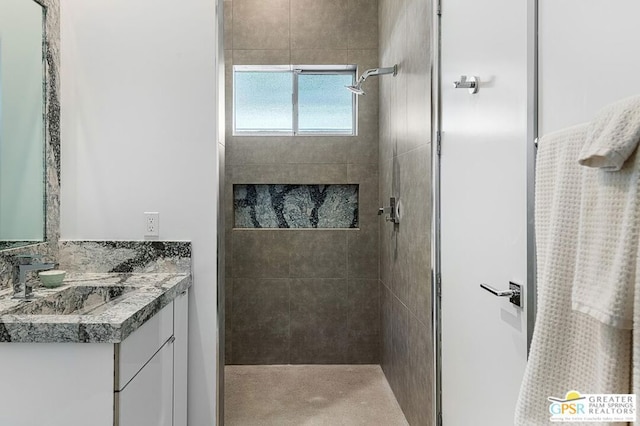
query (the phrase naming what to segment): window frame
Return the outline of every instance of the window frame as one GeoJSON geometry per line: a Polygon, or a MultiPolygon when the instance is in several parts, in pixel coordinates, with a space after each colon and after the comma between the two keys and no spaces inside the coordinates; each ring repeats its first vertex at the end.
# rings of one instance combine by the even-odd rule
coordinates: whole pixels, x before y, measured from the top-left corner
{"type": "Polygon", "coordinates": [[[315,75],[352,75],[352,84],[355,84],[357,76],[357,66],[353,65],[234,65],[232,71],[232,136],[325,136],[329,137],[352,136],[357,136],[358,132],[358,96],[352,93],[352,129],[350,132],[344,131],[317,132],[311,131],[300,131],[299,126],[299,105],[298,76],[302,74],[315,75]],[[271,130],[245,131],[238,131],[236,127],[236,72],[288,72],[292,74],[292,131],[275,131],[271,130]]]}

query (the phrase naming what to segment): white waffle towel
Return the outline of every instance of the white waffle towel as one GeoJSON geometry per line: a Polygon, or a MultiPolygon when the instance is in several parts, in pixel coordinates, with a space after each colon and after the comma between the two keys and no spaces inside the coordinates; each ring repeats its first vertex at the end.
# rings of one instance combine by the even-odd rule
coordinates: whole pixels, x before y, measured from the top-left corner
{"type": "Polygon", "coordinates": [[[614,172],[582,167],[582,194],[580,206],[580,223],[578,229],[578,246],[573,284],[573,309],[587,314],[613,327],[631,329],[633,325],[634,293],[636,278],[636,260],[638,251],[640,220],[640,156],[634,152],[621,170],[614,172]]]}
{"type": "Polygon", "coordinates": [[[515,424],[519,426],[538,426],[551,424],[548,397],[563,397],[569,390],[576,390],[582,393],[628,393],[631,385],[631,331],[611,327],[591,317],[572,310],[572,287],[578,243],[578,231],[580,222],[582,187],[582,171],[576,160],[586,138],[587,128],[585,124],[547,135],[540,140],[537,160],[535,221],[536,227],[538,309],[531,349],[516,408],[515,424]]]}
{"type": "Polygon", "coordinates": [[[640,96],[627,98],[607,106],[598,112],[596,116],[590,123],[586,141],[579,155],[579,163],[584,166],[599,168],[612,171],[620,170],[640,142],[640,96]]]}

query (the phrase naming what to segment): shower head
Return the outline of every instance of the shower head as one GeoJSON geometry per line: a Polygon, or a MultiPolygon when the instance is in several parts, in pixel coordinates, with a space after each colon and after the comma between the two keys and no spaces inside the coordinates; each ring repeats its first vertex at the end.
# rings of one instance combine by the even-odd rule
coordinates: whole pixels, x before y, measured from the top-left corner
{"type": "Polygon", "coordinates": [[[361,76],[357,81],[355,85],[345,86],[348,90],[357,95],[365,95],[365,93],[361,86],[368,77],[389,74],[397,75],[397,64],[392,67],[370,69],[364,72],[361,76]]]}
{"type": "Polygon", "coordinates": [[[360,81],[354,85],[349,86],[345,86],[348,90],[357,95],[365,95],[365,93],[363,89],[361,87],[362,81],[360,81]]]}

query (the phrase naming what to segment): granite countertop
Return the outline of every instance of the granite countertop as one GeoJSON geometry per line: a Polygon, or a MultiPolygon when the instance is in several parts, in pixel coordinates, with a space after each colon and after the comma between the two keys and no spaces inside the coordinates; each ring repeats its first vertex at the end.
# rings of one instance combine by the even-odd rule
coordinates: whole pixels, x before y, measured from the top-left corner
{"type": "Polygon", "coordinates": [[[12,300],[12,289],[0,290],[0,342],[47,343],[119,343],[191,286],[191,275],[184,273],[71,273],[66,276],[62,286],[52,289],[41,287],[34,287],[34,294],[38,297],[33,301],[12,300]],[[26,314],[32,309],[37,314],[26,314]]]}

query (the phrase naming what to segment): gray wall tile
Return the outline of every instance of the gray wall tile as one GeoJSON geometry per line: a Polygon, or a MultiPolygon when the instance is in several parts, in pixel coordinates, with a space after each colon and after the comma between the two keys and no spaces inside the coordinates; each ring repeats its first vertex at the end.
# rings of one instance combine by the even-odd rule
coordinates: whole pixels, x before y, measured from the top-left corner
{"type": "Polygon", "coordinates": [[[289,260],[291,246],[291,235],[288,231],[274,230],[235,230],[232,234],[233,266],[233,278],[289,278],[290,269],[289,260]]]}
{"type": "Polygon", "coordinates": [[[382,203],[387,205],[389,196],[398,196],[403,205],[402,222],[398,225],[381,222],[379,226],[380,254],[382,358],[383,369],[408,420],[413,425],[431,425],[433,418],[433,357],[431,327],[431,184],[431,94],[430,79],[431,57],[430,0],[379,0],[379,52],[381,67],[396,63],[400,66],[396,78],[380,78],[379,83],[379,196],[382,203]]]}
{"type": "Polygon", "coordinates": [[[289,0],[233,0],[233,49],[288,49],[290,40],[289,35],[289,0]]]}
{"type": "Polygon", "coordinates": [[[232,331],[233,317],[232,313],[233,301],[233,279],[230,277],[226,277],[225,280],[225,363],[230,364],[232,361],[232,331]]]}
{"type": "Polygon", "coordinates": [[[362,164],[375,164],[378,159],[378,146],[377,139],[356,138],[349,146],[348,154],[349,163],[362,164]]]}
{"type": "Polygon", "coordinates": [[[378,336],[380,316],[379,307],[379,288],[377,279],[348,279],[348,328],[350,337],[367,336],[378,336]]]}
{"type": "Polygon", "coordinates": [[[409,345],[409,356],[408,368],[410,375],[408,384],[409,388],[409,397],[407,414],[409,423],[413,425],[429,425],[433,423],[433,414],[431,409],[433,402],[432,396],[433,380],[434,382],[432,359],[433,349],[431,328],[425,323],[421,323],[414,315],[410,314],[408,319],[409,331],[409,335],[408,339],[409,345]]]}
{"type": "Polygon", "coordinates": [[[349,231],[304,230],[306,231],[291,231],[290,271],[291,277],[306,278],[346,278],[346,251],[347,235],[349,231]]]}
{"type": "Polygon", "coordinates": [[[430,40],[431,29],[430,20],[431,0],[411,1],[408,5],[408,16],[416,17],[416,19],[407,19],[407,49],[413,53],[407,56],[404,66],[404,71],[407,76],[407,152],[431,141],[431,128],[430,124],[431,110],[431,103],[423,101],[431,97],[431,69],[430,46],[426,46],[425,40],[430,40]]]}
{"type": "Polygon", "coordinates": [[[298,137],[290,137],[290,143],[287,148],[286,153],[279,161],[292,164],[340,164],[345,162],[344,155],[344,151],[353,141],[353,137],[332,137],[310,136],[302,136],[298,137]]]}
{"type": "Polygon", "coordinates": [[[233,25],[233,2],[225,0],[223,3],[224,13],[224,36],[224,49],[228,50],[233,48],[233,33],[232,29],[233,25]]]}
{"type": "MultiPolygon", "coordinates": [[[[238,165],[228,167],[228,175],[233,183],[228,186],[231,197],[231,204],[233,200],[231,188],[233,184],[263,184],[290,183],[290,171],[278,164],[249,164],[247,165],[238,165]]],[[[230,215],[233,217],[233,210],[230,215]]]]}
{"type": "Polygon", "coordinates": [[[392,308],[393,296],[389,288],[379,282],[380,296],[380,313],[381,319],[380,323],[381,339],[381,346],[380,350],[381,358],[381,366],[389,381],[394,375],[392,369],[393,364],[392,353],[393,344],[392,340],[393,330],[392,326],[393,310],[392,308]]]}
{"type": "Polygon", "coordinates": [[[348,36],[349,22],[347,1],[341,0],[294,0],[291,4],[291,48],[296,49],[348,49],[348,36]]]}
{"type": "Polygon", "coordinates": [[[240,137],[236,136],[231,138],[227,146],[227,162],[228,166],[254,164],[281,164],[282,160],[285,156],[287,151],[295,142],[290,137],[252,137],[246,136],[240,137]]]}
{"type": "Polygon", "coordinates": [[[378,4],[377,0],[348,0],[348,12],[349,20],[348,43],[349,49],[374,49],[378,47],[378,4]]]}
{"type": "Polygon", "coordinates": [[[349,183],[359,183],[360,187],[359,190],[359,204],[361,215],[365,216],[369,215],[373,216],[377,216],[378,200],[378,164],[349,164],[347,170],[347,178],[349,183]]]}
{"type": "Polygon", "coordinates": [[[346,363],[347,357],[347,279],[293,279],[291,283],[291,363],[298,364],[337,363],[346,363]]]}
{"type": "MultiPolygon", "coordinates": [[[[330,0],[227,0],[226,19],[232,23],[226,26],[227,34],[233,34],[226,42],[226,64],[227,162],[225,195],[227,220],[227,272],[236,286],[236,280],[281,278],[287,280],[302,278],[345,280],[348,276],[377,280],[378,260],[377,174],[378,156],[378,79],[370,79],[367,83],[367,96],[359,99],[359,135],[352,137],[235,137],[231,134],[232,115],[232,65],[331,64],[356,64],[361,72],[378,66],[377,29],[367,26],[377,13],[377,0],[330,0]],[[314,184],[357,183],[362,189],[360,231],[349,231],[233,230],[232,187],[233,183],[271,183],[314,184]],[[354,13],[356,7],[362,10],[363,21],[349,22],[349,12],[354,13]]],[[[299,327],[296,360],[363,363],[379,361],[379,335],[355,328],[350,332],[346,316],[342,322],[330,322],[324,334],[345,336],[339,351],[331,349],[325,352],[312,327],[299,327]]],[[[231,317],[231,358],[234,363],[292,362],[292,348],[282,334],[266,328],[262,335],[253,329],[247,329],[239,333],[234,328],[237,317],[231,317]]],[[[305,309],[330,310],[334,299],[320,297],[313,300],[309,295],[305,309]]],[[[292,315],[283,304],[277,305],[290,327],[292,315]]],[[[345,293],[340,301],[346,312],[349,301],[345,293]]],[[[299,324],[313,321],[313,314],[306,318],[300,315],[299,324]]],[[[380,306],[376,299],[371,308],[375,314],[380,306]]],[[[363,313],[367,306],[360,306],[363,313]]]]}
{"type": "Polygon", "coordinates": [[[288,363],[290,334],[288,313],[289,305],[290,279],[269,279],[259,278],[257,279],[234,279],[233,300],[233,314],[232,337],[233,345],[232,364],[259,364],[288,363]]]}
{"type": "MultiPolygon", "coordinates": [[[[239,49],[233,49],[233,60],[235,65],[286,65],[290,63],[290,51],[287,49],[255,49],[257,48],[239,49]]],[[[227,80],[226,84],[229,88],[231,81],[227,80]]]]}
{"type": "MultiPolygon", "coordinates": [[[[233,72],[233,50],[224,50],[225,70],[225,147],[230,147],[227,143],[232,133],[233,120],[232,107],[233,92],[232,88],[233,72]]],[[[225,153],[225,159],[228,165],[229,158],[228,150],[225,153]]]]}
{"type": "Polygon", "coordinates": [[[306,65],[310,64],[314,65],[323,64],[329,65],[342,64],[348,64],[348,51],[344,49],[324,49],[293,49],[291,52],[291,63],[298,65],[306,65]]]}
{"type": "Polygon", "coordinates": [[[370,223],[366,228],[362,227],[360,230],[351,232],[347,234],[348,254],[348,278],[361,278],[378,279],[378,234],[373,230],[377,228],[377,223],[370,224],[377,220],[378,216],[361,217],[361,221],[370,223]],[[371,229],[369,232],[362,230],[371,229]]]}
{"type": "Polygon", "coordinates": [[[356,335],[349,337],[347,357],[347,364],[380,364],[380,335],[356,335]]]}
{"type": "Polygon", "coordinates": [[[345,183],[347,179],[347,164],[343,163],[305,164],[299,163],[287,165],[288,170],[290,170],[291,179],[296,181],[290,183],[309,184],[345,183]]]}
{"type": "Polygon", "coordinates": [[[399,234],[400,257],[409,259],[401,276],[408,285],[405,302],[409,308],[420,320],[426,324],[430,323],[431,295],[431,237],[432,207],[430,198],[424,196],[430,193],[431,157],[431,145],[428,144],[399,157],[402,164],[401,173],[404,182],[400,195],[406,215],[403,216],[403,223],[406,229],[410,229],[413,231],[399,234]]]}
{"type": "Polygon", "coordinates": [[[409,335],[408,324],[409,312],[407,308],[399,299],[394,297],[392,303],[392,347],[391,351],[392,361],[391,369],[392,373],[390,384],[399,403],[404,412],[407,412],[408,404],[410,396],[410,390],[407,385],[410,379],[409,360],[409,335]]]}

